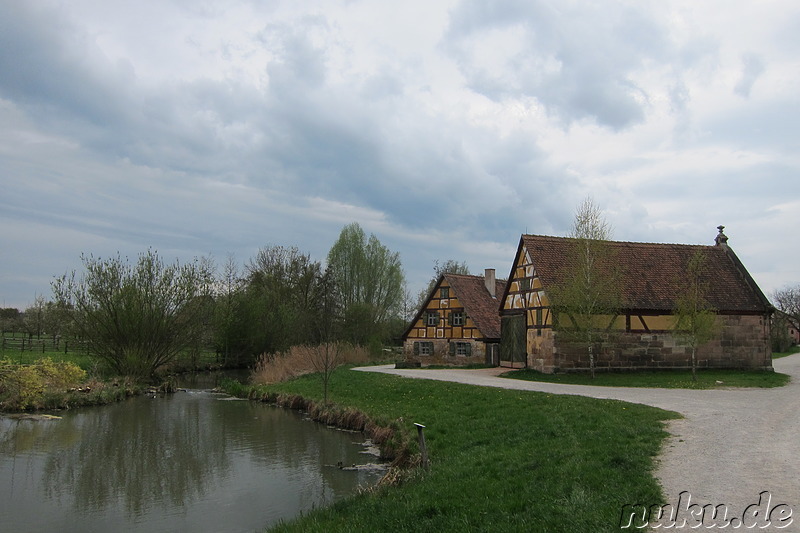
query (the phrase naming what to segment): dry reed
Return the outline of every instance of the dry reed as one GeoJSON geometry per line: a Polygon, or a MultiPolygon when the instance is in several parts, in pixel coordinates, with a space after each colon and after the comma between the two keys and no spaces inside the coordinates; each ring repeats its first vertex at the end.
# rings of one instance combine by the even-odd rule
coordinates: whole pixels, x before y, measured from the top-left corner
{"type": "MultiPolygon", "coordinates": [[[[262,354],[259,359],[251,376],[251,383],[256,384],[268,384],[282,382],[302,375],[311,373],[315,371],[313,363],[315,353],[321,348],[316,346],[308,346],[302,345],[293,347],[285,352],[274,354],[262,354]]],[[[358,346],[343,345],[338,348],[340,356],[337,364],[361,364],[369,361],[369,353],[366,348],[358,346]]]]}

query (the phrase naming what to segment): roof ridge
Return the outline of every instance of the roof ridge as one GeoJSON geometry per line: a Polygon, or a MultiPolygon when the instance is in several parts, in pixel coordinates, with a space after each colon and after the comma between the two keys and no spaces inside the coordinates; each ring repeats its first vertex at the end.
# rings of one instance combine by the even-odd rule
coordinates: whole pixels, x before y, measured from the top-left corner
{"type": "MultiPolygon", "coordinates": [[[[702,244],[669,243],[657,242],[629,241],[623,241],[610,239],[604,241],[612,244],[635,245],[642,245],[646,246],[650,245],[665,246],[693,247],[704,248],[719,248],[716,244],[710,244],[706,245],[702,244]]],[[[556,236],[533,234],[522,234],[523,238],[528,237],[543,239],[549,239],[566,241],[577,240],[576,238],[572,237],[556,236]]]]}
{"type": "MultiPolygon", "coordinates": [[[[486,279],[484,275],[464,274],[450,273],[446,272],[441,275],[448,276],[452,276],[466,278],[473,278],[482,280],[486,279]]],[[[496,278],[496,281],[506,281],[506,278],[496,278]]]]}

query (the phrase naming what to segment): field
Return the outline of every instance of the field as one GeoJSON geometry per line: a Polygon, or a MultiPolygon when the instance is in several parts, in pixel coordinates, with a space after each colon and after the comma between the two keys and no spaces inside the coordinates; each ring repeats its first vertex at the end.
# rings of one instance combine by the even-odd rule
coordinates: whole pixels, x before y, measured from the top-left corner
{"type": "MultiPolygon", "coordinates": [[[[109,377],[109,372],[102,363],[88,354],[88,346],[86,342],[74,339],[56,339],[46,336],[29,338],[27,335],[6,333],[0,340],[0,360],[4,359],[17,364],[32,364],[38,359],[49,358],[55,361],[72,362],[88,372],[92,376],[100,378],[109,377]]],[[[187,352],[179,355],[170,366],[171,370],[178,371],[196,369],[213,368],[219,363],[216,354],[210,350],[202,350],[196,353],[187,352]]]]}

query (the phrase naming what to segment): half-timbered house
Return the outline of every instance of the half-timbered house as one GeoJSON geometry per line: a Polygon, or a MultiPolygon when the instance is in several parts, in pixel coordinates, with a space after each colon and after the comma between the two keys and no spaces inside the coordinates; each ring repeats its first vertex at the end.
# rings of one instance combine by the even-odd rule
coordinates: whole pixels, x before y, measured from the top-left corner
{"type": "Polygon", "coordinates": [[[495,269],[486,269],[484,276],[462,275],[446,273],[441,275],[418,312],[403,335],[404,355],[407,361],[414,361],[425,365],[438,364],[499,363],[500,320],[498,310],[498,297],[504,290],[506,280],[495,280],[495,269]]]}
{"type": "MultiPolygon", "coordinates": [[[[716,314],[717,331],[714,339],[698,350],[698,367],[735,368],[771,368],[770,325],[772,306],[729,246],[721,225],[713,246],[620,242],[606,241],[611,260],[604,267],[615,269],[621,309],[608,320],[608,340],[595,355],[596,369],[685,368],[691,366],[691,353],[685,341],[674,333],[676,300],[685,283],[686,268],[690,258],[698,251],[704,256],[703,283],[707,288],[705,297],[716,314]]],[[[501,366],[528,367],[544,372],[583,370],[589,368],[588,350],[558,334],[550,301],[551,289],[566,282],[565,276],[574,271],[567,264],[575,249],[576,241],[568,238],[531,235],[522,235],[505,290],[500,299],[501,329],[501,366]]]]}

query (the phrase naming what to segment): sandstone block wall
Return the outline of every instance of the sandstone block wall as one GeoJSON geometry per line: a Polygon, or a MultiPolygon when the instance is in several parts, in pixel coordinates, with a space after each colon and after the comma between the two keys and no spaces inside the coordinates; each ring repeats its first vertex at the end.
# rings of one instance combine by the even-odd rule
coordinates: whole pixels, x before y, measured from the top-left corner
{"type": "Polygon", "coordinates": [[[453,341],[451,342],[469,342],[472,347],[470,356],[456,355],[450,355],[450,342],[446,339],[409,339],[405,341],[403,348],[403,353],[405,361],[419,362],[422,366],[431,365],[450,365],[483,364],[486,360],[485,343],[468,339],[453,341]],[[419,341],[428,342],[432,342],[434,347],[434,353],[431,355],[414,355],[414,343],[419,341]]]}
{"type": "MultiPolygon", "coordinates": [[[[716,338],[697,349],[697,368],[721,368],[744,369],[771,368],[771,348],[769,338],[769,323],[767,318],[762,316],[718,316],[716,338]]],[[[595,368],[600,371],[633,370],[660,368],[682,369],[691,368],[691,349],[685,341],[671,332],[658,332],[646,333],[620,332],[609,336],[599,353],[595,353],[595,368]]],[[[551,333],[554,337],[550,343],[544,342],[540,350],[528,350],[528,367],[544,372],[589,371],[590,365],[586,347],[559,341],[557,333],[551,333]]]]}

